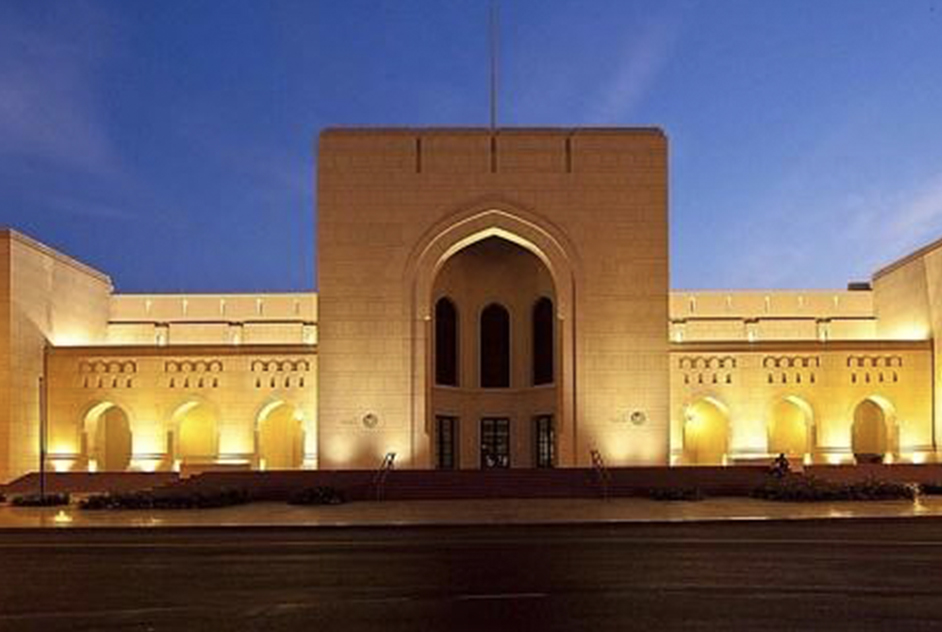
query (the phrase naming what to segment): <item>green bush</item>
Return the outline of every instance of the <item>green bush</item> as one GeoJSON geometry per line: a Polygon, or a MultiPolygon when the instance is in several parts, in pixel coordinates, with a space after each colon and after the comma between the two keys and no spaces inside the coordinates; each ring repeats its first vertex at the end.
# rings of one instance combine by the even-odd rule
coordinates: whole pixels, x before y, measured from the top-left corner
{"type": "Polygon", "coordinates": [[[796,502],[837,501],[872,501],[881,500],[914,499],[918,491],[917,487],[909,484],[871,479],[850,483],[836,483],[804,475],[793,474],[778,478],[770,477],[764,484],[753,491],[752,497],[773,501],[796,502]]]}
{"type": "Polygon", "coordinates": [[[12,498],[11,505],[19,507],[53,507],[57,506],[68,505],[70,501],[69,493],[55,493],[42,495],[38,494],[32,494],[16,496],[12,498]]]}
{"type": "Polygon", "coordinates": [[[701,489],[697,487],[682,487],[680,488],[653,488],[648,491],[648,497],[654,500],[663,501],[699,501],[704,500],[705,495],[701,489]]]}
{"type": "Polygon", "coordinates": [[[80,509],[91,510],[194,509],[218,508],[243,504],[251,501],[246,490],[232,489],[206,493],[198,492],[148,491],[93,495],[82,500],[79,504],[80,509]]]}
{"type": "Polygon", "coordinates": [[[928,483],[924,483],[919,486],[920,493],[928,495],[938,495],[942,494],[942,482],[932,482],[928,483]]]}
{"type": "Polygon", "coordinates": [[[336,505],[344,503],[346,500],[344,495],[341,491],[329,486],[320,486],[312,488],[307,488],[295,493],[289,498],[288,503],[294,505],[336,505]]]}

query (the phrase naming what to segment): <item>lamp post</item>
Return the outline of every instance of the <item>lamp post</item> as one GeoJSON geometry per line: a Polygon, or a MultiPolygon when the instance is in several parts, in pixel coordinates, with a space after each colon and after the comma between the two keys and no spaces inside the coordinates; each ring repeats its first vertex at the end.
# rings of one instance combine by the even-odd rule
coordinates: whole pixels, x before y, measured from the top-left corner
{"type": "Polygon", "coordinates": [[[46,377],[48,374],[48,343],[45,343],[43,351],[42,375],[38,378],[39,392],[39,410],[40,416],[39,420],[40,464],[40,498],[45,500],[46,482],[46,464],[47,442],[47,400],[46,377]]]}
{"type": "Polygon", "coordinates": [[[46,478],[45,474],[46,454],[46,404],[45,381],[45,375],[39,378],[39,410],[40,414],[39,425],[39,447],[40,461],[39,466],[40,498],[45,499],[46,478]]]}

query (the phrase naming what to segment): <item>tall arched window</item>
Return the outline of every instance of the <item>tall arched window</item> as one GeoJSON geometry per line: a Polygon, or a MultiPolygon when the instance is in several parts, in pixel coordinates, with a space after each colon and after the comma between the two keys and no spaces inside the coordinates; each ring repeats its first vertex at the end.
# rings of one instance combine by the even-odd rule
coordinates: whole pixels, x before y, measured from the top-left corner
{"type": "Polygon", "coordinates": [[[553,301],[546,297],[541,297],[534,305],[532,313],[532,376],[534,385],[549,384],[554,382],[554,313],[553,301]]]}
{"type": "Polygon", "coordinates": [[[508,310],[499,304],[493,303],[482,310],[480,321],[480,386],[486,388],[505,388],[510,386],[510,320],[508,310]]]}
{"type": "Polygon", "coordinates": [[[458,320],[456,307],[448,297],[442,297],[436,302],[435,311],[435,369],[436,383],[441,385],[458,386],[458,320]]]}

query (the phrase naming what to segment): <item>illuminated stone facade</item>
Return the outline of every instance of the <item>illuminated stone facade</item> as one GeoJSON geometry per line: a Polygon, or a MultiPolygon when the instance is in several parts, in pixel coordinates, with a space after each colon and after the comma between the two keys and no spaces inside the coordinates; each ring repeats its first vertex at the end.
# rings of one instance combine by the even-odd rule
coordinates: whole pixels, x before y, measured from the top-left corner
{"type": "Polygon", "coordinates": [[[942,379],[933,369],[942,333],[942,243],[933,244],[876,273],[870,284],[846,291],[751,291],[671,292],[668,283],[667,138],[657,129],[501,130],[462,129],[326,130],[319,140],[318,294],[115,295],[109,277],[12,230],[0,232],[0,481],[36,469],[42,443],[51,467],[63,471],[331,468],[374,468],[391,451],[399,467],[436,468],[586,466],[594,450],[610,465],[749,463],[783,452],[806,462],[935,461],[942,379]],[[44,379],[46,419],[43,435],[40,377],[44,379]]]}

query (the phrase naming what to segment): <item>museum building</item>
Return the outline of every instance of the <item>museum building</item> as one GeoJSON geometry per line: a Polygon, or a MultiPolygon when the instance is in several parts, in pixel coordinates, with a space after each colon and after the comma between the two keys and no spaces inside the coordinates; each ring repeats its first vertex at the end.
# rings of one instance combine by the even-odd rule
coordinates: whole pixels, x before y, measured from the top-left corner
{"type": "Polygon", "coordinates": [[[833,291],[672,291],[669,286],[667,137],[655,128],[498,129],[460,128],[353,129],[325,129],[318,140],[318,292],[286,294],[118,294],[108,276],[11,229],[0,231],[0,482],[38,469],[41,450],[55,471],[199,471],[211,469],[375,469],[389,453],[401,469],[587,467],[594,453],[610,466],[762,463],[780,452],[807,463],[936,461],[940,412],[935,403],[942,385],[935,367],[942,327],[942,240],[875,272],[872,281],[833,291]]]}

